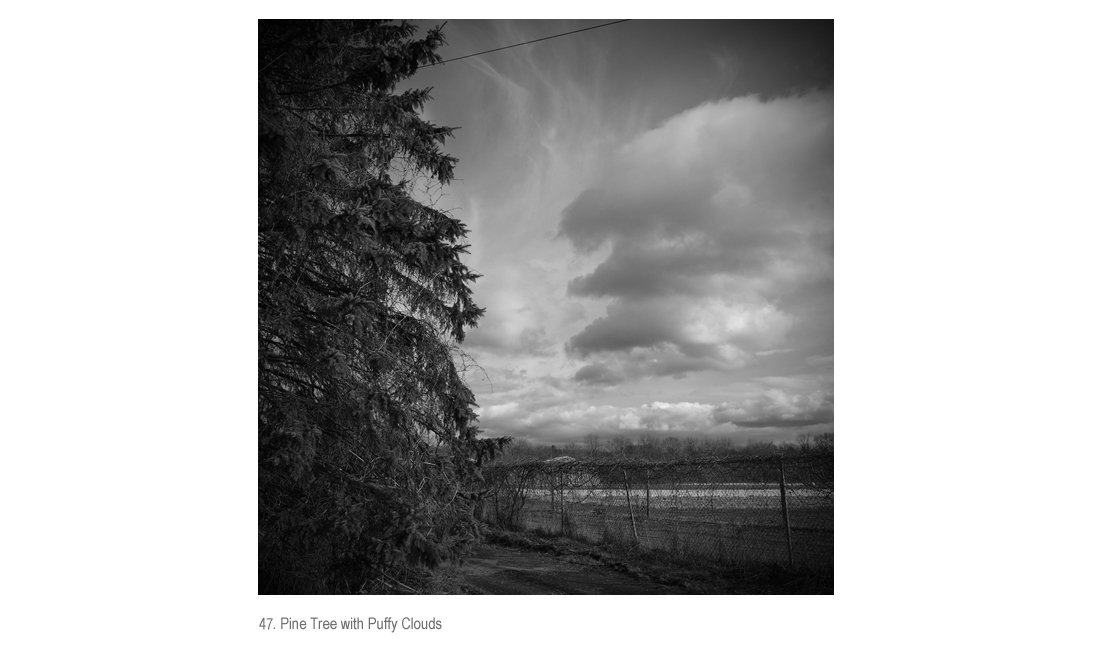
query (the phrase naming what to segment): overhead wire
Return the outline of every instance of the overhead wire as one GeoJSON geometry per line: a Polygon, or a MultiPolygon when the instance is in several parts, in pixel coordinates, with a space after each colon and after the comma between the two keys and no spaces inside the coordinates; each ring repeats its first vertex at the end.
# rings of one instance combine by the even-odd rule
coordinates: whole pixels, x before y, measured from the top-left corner
{"type": "Polygon", "coordinates": [[[481,55],[530,44],[577,33],[617,24],[631,20],[629,19],[624,19],[563,33],[515,44],[449,59],[438,63],[432,63],[419,66],[421,68],[452,62],[481,55]]]}

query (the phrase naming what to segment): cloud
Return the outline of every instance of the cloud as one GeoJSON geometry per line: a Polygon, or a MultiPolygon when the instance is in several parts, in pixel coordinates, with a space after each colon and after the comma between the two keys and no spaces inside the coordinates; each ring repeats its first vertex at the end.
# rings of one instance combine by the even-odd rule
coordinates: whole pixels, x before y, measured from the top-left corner
{"type": "Polygon", "coordinates": [[[621,383],[623,377],[607,366],[601,363],[595,363],[585,366],[578,370],[574,375],[574,380],[578,382],[582,382],[593,385],[612,385],[621,383]]]}
{"type": "Polygon", "coordinates": [[[566,346],[568,352],[578,357],[611,356],[623,366],[621,373],[628,376],[675,375],[704,370],[728,370],[742,367],[750,361],[752,351],[775,347],[784,343],[793,319],[769,302],[725,301],[715,297],[688,299],[681,297],[668,297],[660,300],[619,300],[609,305],[605,316],[594,321],[570,339],[566,346]]]}
{"type": "MultiPolygon", "coordinates": [[[[779,406],[764,393],[781,389],[790,400],[832,390],[832,93],[785,94],[814,84],[812,56],[830,62],[830,37],[780,23],[760,30],[728,21],[672,22],[602,31],[603,38],[573,41],[573,47],[533,46],[419,71],[413,85],[434,86],[437,100],[425,104],[431,122],[462,127],[444,148],[458,159],[457,180],[432,197],[470,226],[468,266],[483,276],[474,284],[475,300],[488,311],[462,344],[472,363],[465,376],[475,392],[484,434],[520,436],[541,442],[581,441],[586,434],[726,435],[743,444],[748,439],[793,439],[798,432],[830,431],[832,423],[793,428],[788,422],[817,419],[817,408],[779,406]],[[643,28],[660,36],[654,43],[641,33],[643,28]],[[756,91],[763,97],[728,97],[756,91]],[[747,427],[774,422],[788,427],[747,427]]],[[[453,21],[450,40],[474,52],[557,33],[538,23],[453,21]]]]}
{"type": "Polygon", "coordinates": [[[774,428],[801,427],[831,423],[834,419],[834,401],[832,391],[817,391],[806,394],[796,394],[780,389],[772,389],[755,398],[733,403],[723,403],[712,410],[712,418],[717,423],[731,423],[737,427],[750,428],[774,428]]]}
{"type": "Polygon", "coordinates": [[[535,356],[549,356],[557,350],[557,346],[550,338],[544,325],[547,307],[538,301],[536,294],[523,289],[513,279],[494,280],[489,290],[475,295],[479,305],[485,307],[487,312],[476,328],[469,329],[463,346],[471,351],[485,350],[504,355],[535,356]]]}
{"type": "Polygon", "coordinates": [[[643,351],[647,364],[672,358],[706,359],[679,370],[732,369],[752,362],[757,355],[784,349],[796,325],[795,309],[832,285],[833,111],[831,92],[814,92],[764,102],[753,96],[704,104],[679,114],[620,148],[604,169],[602,181],[584,190],[563,211],[558,234],[583,255],[605,247],[608,257],[590,272],[571,278],[567,289],[570,296],[611,299],[605,314],[571,337],[565,348],[572,355],[585,359],[594,354],[602,365],[615,355],[624,375],[643,375],[634,355],[643,351]]]}
{"type": "Polygon", "coordinates": [[[673,118],[622,147],[611,164],[601,185],[584,191],[565,211],[559,230],[580,249],[592,249],[606,242],[704,234],[733,225],[734,238],[742,238],[740,249],[780,238],[776,225],[789,225],[806,215],[800,210],[815,211],[831,199],[833,138],[832,93],[815,93],[763,102],[754,96],[700,105],[673,118]],[[779,210],[797,206],[792,214],[779,210]]]}
{"type": "Polygon", "coordinates": [[[647,405],[642,405],[639,409],[640,414],[639,418],[642,429],[661,432],[685,432],[709,429],[711,418],[711,406],[706,404],[687,402],[668,403],[662,402],[655,402],[647,405]]]}
{"type": "Polygon", "coordinates": [[[823,432],[832,430],[833,414],[833,397],[830,391],[798,393],[772,388],[752,397],[716,405],[689,401],[670,402],[656,401],[635,406],[593,405],[568,399],[550,399],[531,406],[523,397],[479,409],[479,426],[488,435],[510,435],[550,442],[579,441],[589,434],[599,434],[603,436],[653,434],[683,437],[700,437],[712,434],[728,434],[743,441],[751,439],[790,439],[800,432],[823,432]]]}
{"type": "Polygon", "coordinates": [[[523,403],[511,402],[485,407],[479,411],[479,426],[488,434],[513,434],[527,438],[579,440],[589,433],[612,435],[620,433],[639,433],[652,432],[685,436],[705,433],[712,429],[712,405],[689,402],[655,402],[635,407],[600,406],[570,403],[559,404],[531,411],[523,403]]]}

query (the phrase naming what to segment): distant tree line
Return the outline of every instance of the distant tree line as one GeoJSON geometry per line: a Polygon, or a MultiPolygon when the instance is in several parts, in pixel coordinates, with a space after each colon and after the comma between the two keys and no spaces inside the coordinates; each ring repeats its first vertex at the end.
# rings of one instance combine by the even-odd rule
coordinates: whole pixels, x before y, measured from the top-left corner
{"type": "Polygon", "coordinates": [[[572,442],[560,445],[539,445],[524,439],[517,439],[494,461],[501,463],[535,460],[543,460],[564,456],[587,460],[606,459],[635,459],[651,461],[662,461],[700,459],[740,456],[764,456],[779,453],[787,455],[834,452],[834,436],[831,432],[817,435],[801,434],[793,441],[782,442],[751,440],[744,444],[739,444],[729,437],[664,437],[648,434],[637,436],[620,435],[608,437],[592,434],[586,435],[582,443],[572,442]]]}

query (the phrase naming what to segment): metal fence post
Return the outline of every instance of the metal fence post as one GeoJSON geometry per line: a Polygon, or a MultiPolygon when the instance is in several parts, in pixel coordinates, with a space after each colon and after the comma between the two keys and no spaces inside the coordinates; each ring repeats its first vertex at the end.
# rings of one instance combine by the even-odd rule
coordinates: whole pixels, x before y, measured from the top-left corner
{"type": "Polygon", "coordinates": [[[564,476],[561,471],[559,474],[559,489],[560,511],[560,531],[562,535],[568,535],[567,532],[565,498],[565,489],[564,476]]]}
{"type": "Polygon", "coordinates": [[[631,503],[628,477],[625,468],[623,474],[625,482],[628,510],[631,523],[633,536],[636,544],[639,544],[639,541],[636,528],[635,520],[631,503]]]}
{"type": "Polygon", "coordinates": [[[781,503],[783,519],[786,537],[789,565],[792,569],[794,564],[790,526],[786,496],[785,476],[783,466],[782,456],[780,454],[777,458],[778,462],[780,486],[781,503]]]}
{"type": "Polygon", "coordinates": [[[554,476],[548,469],[544,475],[546,479],[546,482],[549,488],[551,497],[551,514],[553,515],[555,508],[555,498],[556,486],[554,476]]]}
{"type": "Polygon", "coordinates": [[[646,471],[646,518],[649,519],[650,515],[650,474],[648,468],[646,471]]]}

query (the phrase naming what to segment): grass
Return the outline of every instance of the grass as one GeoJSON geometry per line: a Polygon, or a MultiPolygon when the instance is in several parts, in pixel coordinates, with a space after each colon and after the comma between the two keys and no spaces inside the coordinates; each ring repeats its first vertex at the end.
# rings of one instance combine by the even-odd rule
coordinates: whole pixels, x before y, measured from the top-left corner
{"type": "MultiPolygon", "coordinates": [[[[677,557],[729,563],[788,563],[786,534],[780,509],[767,506],[751,506],[745,503],[736,507],[661,506],[650,509],[648,518],[646,508],[592,503],[567,503],[565,514],[549,501],[528,499],[517,521],[516,527],[616,546],[636,545],[677,557]]],[[[833,508],[829,506],[810,506],[791,509],[791,533],[795,564],[830,570],[833,560],[833,508]]]]}
{"type": "Polygon", "coordinates": [[[398,573],[388,574],[369,583],[366,589],[358,593],[373,595],[412,595],[416,594],[435,595],[470,594],[484,594],[482,590],[466,582],[458,561],[450,561],[432,569],[424,568],[402,570],[398,573]]]}
{"type": "Polygon", "coordinates": [[[768,563],[710,560],[686,555],[672,555],[663,550],[649,549],[625,543],[595,543],[542,530],[520,532],[492,528],[486,536],[490,542],[522,549],[551,553],[564,559],[569,555],[594,559],[603,565],[632,576],[681,587],[695,594],[833,594],[834,580],[832,570],[801,567],[791,569],[776,563],[768,563]]]}

